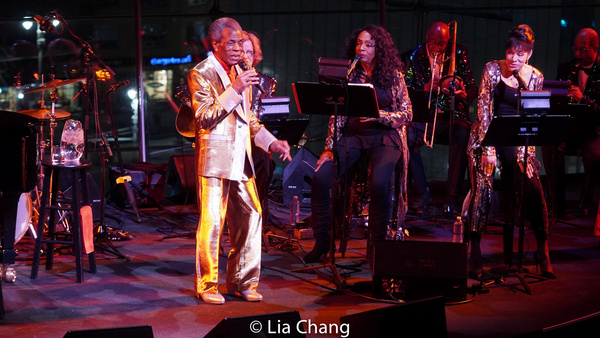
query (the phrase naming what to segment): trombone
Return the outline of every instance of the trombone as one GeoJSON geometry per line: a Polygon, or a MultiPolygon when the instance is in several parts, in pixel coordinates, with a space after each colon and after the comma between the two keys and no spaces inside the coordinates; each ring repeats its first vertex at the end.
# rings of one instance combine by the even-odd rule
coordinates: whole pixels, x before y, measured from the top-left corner
{"type": "MultiPolygon", "coordinates": [[[[452,43],[450,55],[447,59],[444,59],[444,53],[434,55],[434,60],[432,68],[432,80],[435,79],[436,72],[437,71],[440,79],[435,99],[434,107],[434,116],[432,130],[430,140],[427,140],[428,123],[425,123],[425,129],[423,137],[424,144],[430,148],[433,148],[438,111],[440,110],[438,105],[441,87],[445,83],[450,87],[455,86],[456,43],[457,21],[451,21],[447,26],[454,28],[451,30],[452,34],[452,43]],[[444,63],[450,59],[447,75],[443,77],[444,71],[444,63]],[[440,67],[436,70],[437,62],[437,61],[440,56],[442,60],[440,67]],[[449,82],[446,82],[448,79],[453,79],[449,82]]],[[[431,85],[429,93],[428,110],[431,110],[433,86],[431,85]]],[[[452,109],[454,109],[454,95],[452,95],[452,109]]]]}

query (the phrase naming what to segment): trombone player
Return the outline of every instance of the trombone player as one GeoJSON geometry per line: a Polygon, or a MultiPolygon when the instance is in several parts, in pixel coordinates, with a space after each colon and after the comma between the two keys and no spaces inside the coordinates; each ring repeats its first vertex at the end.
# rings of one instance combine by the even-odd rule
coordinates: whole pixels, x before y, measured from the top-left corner
{"type": "Polygon", "coordinates": [[[456,21],[449,23],[434,22],[427,31],[425,43],[402,54],[402,60],[405,67],[405,81],[410,93],[415,117],[420,116],[436,118],[430,123],[416,122],[409,124],[408,141],[410,155],[409,170],[413,178],[413,202],[408,205],[419,214],[423,214],[428,203],[432,203],[420,153],[420,148],[424,143],[432,148],[434,138],[441,139],[449,144],[449,152],[446,197],[444,212],[451,216],[459,214],[461,209],[460,195],[467,164],[466,148],[470,133],[469,105],[477,96],[477,86],[470,66],[467,47],[456,44],[455,32],[451,42],[450,26],[453,25],[456,32],[456,21]]]}

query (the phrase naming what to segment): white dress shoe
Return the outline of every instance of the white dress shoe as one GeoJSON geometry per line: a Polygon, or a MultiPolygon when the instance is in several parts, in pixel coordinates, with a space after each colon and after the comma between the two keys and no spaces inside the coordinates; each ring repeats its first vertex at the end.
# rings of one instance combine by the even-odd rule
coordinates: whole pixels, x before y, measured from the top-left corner
{"type": "Polygon", "coordinates": [[[263,297],[261,294],[256,291],[248,289],[249,290],[241,291],[241,292],[230,290],[228,291],[230,295],[240,297],[246,300],[247,301],[253,302],[257,302],[262,301],[263,297]]]}
{"type": "Polygon", "coordinates": [[[224,304],[225,300],[223,296],[217,291],[213,290],[209,290],[199,294],[202,300],[207,303],[211,304],[215,304],[219,305],[224,304]]]}

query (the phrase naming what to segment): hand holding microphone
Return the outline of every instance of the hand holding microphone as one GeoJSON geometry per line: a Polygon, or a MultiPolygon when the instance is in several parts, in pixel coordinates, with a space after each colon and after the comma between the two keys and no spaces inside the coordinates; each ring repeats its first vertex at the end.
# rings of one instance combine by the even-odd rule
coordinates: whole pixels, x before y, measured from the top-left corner
{"type": "MultiPolygon", "coordinates": [[[[265,95],[266,93],[265,89],[262,86],[258,81],[257,79],[256,82],[250,80],[248,83],[249,83],[256,86],[259,91],[260,91],[262,95],[265,95]]],[[[238,63],[239,66],[242,70],[247,71],[252,69],[253,71],[254,69],[249,67],[243,59],[241,59],[238,63]]]]}

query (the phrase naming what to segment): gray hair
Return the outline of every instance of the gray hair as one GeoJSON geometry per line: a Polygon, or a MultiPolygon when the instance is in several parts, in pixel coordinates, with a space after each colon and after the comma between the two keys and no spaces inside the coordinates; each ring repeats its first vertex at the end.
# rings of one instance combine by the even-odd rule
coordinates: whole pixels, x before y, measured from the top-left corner
{"type": "Polygon", "coordinates": [[[212,45],[213,41],[217,42],[221,42],[222,34],[223,30],[227,27],[237,31],[237,30],[242,31],[240,24],[235,20],[231,18],[227,17],[222,17],[215,21],[210,25],[208,35],[210,43],[210,49],[213,50],[213,46],[212,45]]]}

